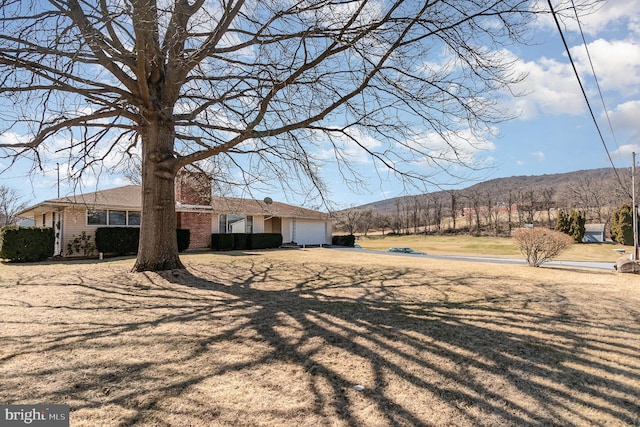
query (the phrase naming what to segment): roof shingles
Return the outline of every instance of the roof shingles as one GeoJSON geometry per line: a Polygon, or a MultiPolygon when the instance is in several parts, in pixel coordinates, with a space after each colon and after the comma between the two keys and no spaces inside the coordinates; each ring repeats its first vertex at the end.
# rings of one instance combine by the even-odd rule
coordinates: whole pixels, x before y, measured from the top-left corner
{"type": "MultiPolygon", "coordinates": [[[[93,208],[112,208],[141,209],[142,203],[142,194],[141,187],[137,185],[130,185],[122,187],[48,200],[26,209],[21,213],[26,214],[31,211],[40,210],[47,206],[81,205],[93,208]]],[[[313,219],[329,219],[329,214],[283,203],[275,202],[268,204],[262,201],[252,199],[213,197],[211,205],[213,212],[221,214],[252,215],[260,215],[280,217],[287,217],[313,219]]],[[[178,203],[176,208],[180,209],[182,205],[178,203]]]]}

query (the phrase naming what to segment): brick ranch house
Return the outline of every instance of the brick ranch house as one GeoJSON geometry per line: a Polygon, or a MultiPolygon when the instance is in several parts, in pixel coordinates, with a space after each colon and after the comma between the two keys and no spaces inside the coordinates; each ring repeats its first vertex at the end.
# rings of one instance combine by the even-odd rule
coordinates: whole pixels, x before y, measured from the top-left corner
{"type": "MultiPolygon", "coordinates": [[[[283,242],[294,242],[300,245],[318,245],[331,244],[333,224],[329,214],[282,203],[249,199],[213,197],[208,192],[197,191],[190,181],[178,177],[176,181],[176,199],[177,227],[190,230],[191,239],[189,249],[202,249],[211,247],[211,233],[282,233],[283,242]]],[[[19,213],[19,217],[32,219],[36,226],[52,227],[57,230],[54,254],[66,256],[66,245],[84,231],[94,241],[95,230],[100,227],[118,226],[123,227],[139,227],[141,220],[141,186],[129,185],[112,189],[47,200],[26,209],[19,213]]]]}

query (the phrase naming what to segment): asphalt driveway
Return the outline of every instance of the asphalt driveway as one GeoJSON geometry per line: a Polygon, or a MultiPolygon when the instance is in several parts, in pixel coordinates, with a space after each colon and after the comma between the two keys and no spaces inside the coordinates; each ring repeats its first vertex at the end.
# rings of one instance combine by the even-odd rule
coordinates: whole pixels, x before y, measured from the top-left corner
{"type": "MultiPolygon", "coordinates": [[[[470,262],[481,262],[499,264],[526,264],[525,258],[506,258],[492,257],[470,256],[446,255],[419,255],[395,252],[390,252],[374,250],[332,246],[328,248],[339,250],[356,251],[363,253],[378,254],[382,254],[390,256],[399,256],[419,258],[424,258],[450,260],[456,260],[470,262]]],[[[574,261],[548,261],[542,266],[559,266],[583,268],[590,268],[608,270],[614,270],[615,262],[596,262],[574,261]]]]}

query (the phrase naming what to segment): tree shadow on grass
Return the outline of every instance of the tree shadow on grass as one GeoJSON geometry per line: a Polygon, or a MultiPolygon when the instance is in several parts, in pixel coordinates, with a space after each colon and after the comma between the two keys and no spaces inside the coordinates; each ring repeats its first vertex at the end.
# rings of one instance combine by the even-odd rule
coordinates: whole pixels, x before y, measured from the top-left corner
{"type": "Polygon", "coordinates": [[[182,270],[158,274],[125,275],[115,283],[75,282],[77,304],[41,306],[65,311],[69,317],[46,336],[15,336],[31,344],[0,358],[3,363],[30,357],[31,348],[63,358],[77,352],[84,354],[72,373],[68,362],[7,378],[12,385],[31,376],[59,378],[60,383],[40,397],[70,403],[79,416],[93,409],[115,408],[114,425],[199,425],[216,424],[269,425],[284,424],[424,426],[447,425],[635,425],[640,413],[640,358],[635,343],[640,334],[638,307],[619,303],[616,315],[601,314],[598,307],[582,307],[562,292],[547,286],[537,292],[530,289],[493,290],[476,284],[496,279],[489,276],[424,277],[424,272],[395,268],[358,268],[347,271],[338,267],[256,263],[246,260],[243,265],[190,266],[191,273],[182,270]],[[91,321],[92,310],[114,315],[113,321],[91,321]],[[301,400],[289,408],[283,402],[301,400]]]}

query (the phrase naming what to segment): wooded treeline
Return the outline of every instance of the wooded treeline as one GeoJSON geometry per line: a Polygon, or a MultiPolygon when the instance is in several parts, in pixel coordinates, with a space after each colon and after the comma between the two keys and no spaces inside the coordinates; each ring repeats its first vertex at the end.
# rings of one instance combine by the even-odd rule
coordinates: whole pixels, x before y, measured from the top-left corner
{"type": "Polygon", "coordinates": [[[476,235],[509,236],[512,229],[530,225],[554,228],[558,210],[577,210],[585,212],[587,223],[606,224],[607,231],[613,211],[631,200],[631,170],[596,169],[563,174],[501,178],[477,184],[462,190],[439,191],[434,193],[394,198],[337,212],[337,232],[366,234],[372,231],[399,234],[432,234],[465,233],[476,235]]]}

